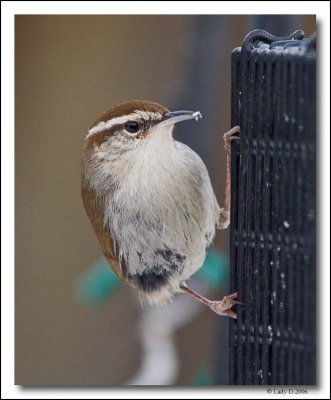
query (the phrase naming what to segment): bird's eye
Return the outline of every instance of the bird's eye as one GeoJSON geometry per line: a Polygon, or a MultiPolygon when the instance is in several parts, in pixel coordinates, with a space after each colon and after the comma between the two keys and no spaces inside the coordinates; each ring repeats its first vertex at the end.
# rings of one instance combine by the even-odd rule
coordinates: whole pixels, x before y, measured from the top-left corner
{"type": "Polygon", "coordinates": [[[139,130],[139,123],[135,121],[127,121],[124,127],[127,132],[132,133],[137,133],[139,130]]]}

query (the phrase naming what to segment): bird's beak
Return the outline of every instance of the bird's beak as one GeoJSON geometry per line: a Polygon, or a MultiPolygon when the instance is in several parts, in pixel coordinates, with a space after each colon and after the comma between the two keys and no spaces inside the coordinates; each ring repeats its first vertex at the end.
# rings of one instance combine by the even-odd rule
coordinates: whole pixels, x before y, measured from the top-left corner
{"type": "Polygon", "coordinates": [[[203,117],[199,111],[175,111],[173,112],[167,112],[164,116],[163,120],[156,125],[155,125],[154,129],[159,129],[169,125],[173,125],[176,123],[187,120],[194,119],[198,122],[198,119],[203,117]]]}

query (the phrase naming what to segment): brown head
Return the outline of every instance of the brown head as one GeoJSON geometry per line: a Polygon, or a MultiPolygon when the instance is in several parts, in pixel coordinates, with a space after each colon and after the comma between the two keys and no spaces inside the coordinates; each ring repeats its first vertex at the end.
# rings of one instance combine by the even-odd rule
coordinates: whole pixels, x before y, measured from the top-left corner
{"type": "Polygon", "coordinates": [[[138,142],[141,142],[154,132],[166,127],[171,127],[177,122],[189,119],[197,119],[202,116],[199,112],[185,111],[170,112],[167,108],[155,102],[139,100],[135,100],[120,104],[112,108],[98,117],[90,128],[86,137],[86,143],[89,148],[97,148],[106,142],[110,141],[118,148],[122,142],[124,148],[130,148],[137,145],[138,142]]]}

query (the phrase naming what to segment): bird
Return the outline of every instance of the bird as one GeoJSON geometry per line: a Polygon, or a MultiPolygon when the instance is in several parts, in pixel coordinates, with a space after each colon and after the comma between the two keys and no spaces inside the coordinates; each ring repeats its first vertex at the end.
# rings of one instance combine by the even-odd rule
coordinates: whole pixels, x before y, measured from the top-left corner
{"type": "Polygon", "coordinates": [[[210,300],[191,289],[186,282],[203,264],[208,246],[212,243],[216,228],[224,229],[228,227],[230,218],[230,141],[238,137],[239,127],[235,127],[224,135],[225,150],[227,155],[226,184],[224,207],[220,208],[213,190],[207,168],[197,153],[188,146],[174,139],[173,134],[174,125],[182,121],[202,119],[200,111],[173,111],[155,102],[143,100],[134,100],[119,104],[99,116],[88,130],[84,142],[81,167],[81,193],[83,204],[106,259],[114,272],[122,282],[136,288],[141,304],[160,305],[167,304],[178,293],[183,292],[203,303],[219,315],[237,318],[232,306],[239,303],[236,292],[218,301],[210,300]]]}

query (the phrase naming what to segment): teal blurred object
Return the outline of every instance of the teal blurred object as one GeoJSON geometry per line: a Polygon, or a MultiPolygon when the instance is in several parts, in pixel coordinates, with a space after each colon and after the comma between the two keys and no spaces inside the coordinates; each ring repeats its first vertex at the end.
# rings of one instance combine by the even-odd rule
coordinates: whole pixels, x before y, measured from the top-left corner
{"type": "Polygon", "coordinates": [[[211,374],[209,368],[205,366],[202,366],[198,371],[196,375],[194,376],[193,381],[193,385],[198,386],[209,386],[213,384],[211,374]]]}
{"type": "Polygon", "coordinates": [[[215,289],[220,287],[220,286],[225,280],[228,274],[228,259],[224,254],[213,248],[209,248],[203,265],[198,271],[195,276],[196,276],[206,282],[211,288],[215,289]]]}
{"type": "Polygon", "coordinates": [[[76,297],[80,303],[91,305],[96,305],[107,301],[114,293],[120,285],[120,280],[112,271],[105,259],[99,259],[79,278],[75,288],[76,297]]]}
{"type": "MultiPolygon", "coordinates": [[[[97,305],[106,301],[116,292],[116,290],[120,285],[120,281],[118,278],[112,271],[105,259],[99,259],[79,278],[75,287],[75,294],[78,301],[83,304],[93,305],[97,305]]],[[[209,248],[203,265],[195,276],[207,283],[213,289],[219,288],[226,278],[228,271],[228,265],[227,258],[221,253],[215,249],[209,248]]]]}

